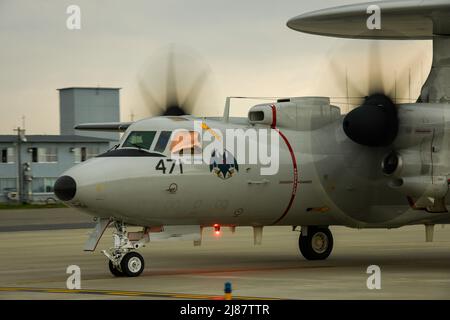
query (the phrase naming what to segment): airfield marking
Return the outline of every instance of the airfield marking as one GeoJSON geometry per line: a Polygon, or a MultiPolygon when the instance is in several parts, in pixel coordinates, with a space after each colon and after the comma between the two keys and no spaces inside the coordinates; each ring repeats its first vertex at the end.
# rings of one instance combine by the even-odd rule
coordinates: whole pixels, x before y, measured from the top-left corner
{"type": "MultiPolygon", "coordinates": [[[[23,292],[46,293],[56,293],[75,294],[98,295],[107,295],[141,297],[154,297],[165,298],[188,299],[215,300],[223,300],[224,296],[216,295],[198,294],[178,293],[154,292],[130,291],[106,290],[82,289],[76,289],[72,290],[55,288],[43,288],[21,287],[0,287],[0,292],[23,292]]],[[[280,300],[277,298],[255,297],[245,296],[233,296],[233,299],[240,300],[280,300]]]]}

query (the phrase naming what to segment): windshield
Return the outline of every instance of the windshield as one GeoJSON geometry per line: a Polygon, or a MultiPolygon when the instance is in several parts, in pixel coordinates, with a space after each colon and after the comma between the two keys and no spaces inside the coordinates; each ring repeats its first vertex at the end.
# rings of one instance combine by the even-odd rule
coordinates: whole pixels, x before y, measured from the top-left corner
{"type": "Polygon", "coordinates": [[[155,131],[134,131],[129,134],[122,146],[123,148],[127,148],[128,147],[142,149],[149,150],[152,144],[155,137],[156,133],[155,131]]]}
{"type": "Polygon", "coordinates": [[[171,131],[162,131],[159,136],[154,148],[154,151],[157,152],[164,153],[165,150],[168,144],[170,137],[172,133],[171,131]]]}

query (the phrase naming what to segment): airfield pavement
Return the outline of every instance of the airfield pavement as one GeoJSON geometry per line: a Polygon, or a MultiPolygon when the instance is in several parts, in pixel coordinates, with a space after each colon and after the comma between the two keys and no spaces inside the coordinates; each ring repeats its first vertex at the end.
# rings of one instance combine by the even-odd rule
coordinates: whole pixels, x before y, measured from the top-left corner
{"type": "Polygon", "coordinates": [[[223,296],[224,282],[231,281],[233,288],[233,297],[249,298],[306,299],[450,299],[450,226],[436,225],[433,243],[425,243],[424,226],[415,226],[389,230],[354,230],[342,227],[331,227],[335,242],[334,251],[326,261],[307,261],[299,254],[297,244],[299,232],[292,232],[290,227],[265,227],[262,246],[254,246],[251,228],[239,227],[233,235],[226,227],[219,239],[210,228],[205,229],[202,246],[194,247],[191,241],[171,241],[151,243],[139,251],[145,258],[146,265],[143,274],[136,278],[115,278],[109,272],[106,259],[100,251],[111,246],[111,229],[107,230],[95,253],[83,252],[83,246],[92,223],[91,218],[71,209],[30,209],[26,210],[0,210],[0,299],[208,299],[223,296]],[[66,290],[67,270],[69,265],[78,265],[81,269],[81,291],[66,290]],[[381,290],[369,290],[365,284],[369,276],[366,272],[369,265],[378,265],[381,269],[381,290]]]}

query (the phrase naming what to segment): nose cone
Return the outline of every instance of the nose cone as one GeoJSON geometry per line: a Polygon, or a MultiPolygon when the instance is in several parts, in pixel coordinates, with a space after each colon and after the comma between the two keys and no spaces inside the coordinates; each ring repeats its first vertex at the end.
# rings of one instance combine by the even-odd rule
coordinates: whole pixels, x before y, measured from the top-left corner
{"type": "Polygon", "coordinates": [[[54,192],[55,194],[58,198],[59,199],[63,201],[69,201],[73,199],[76,193],[76,183],[74,179],[71,177],[66,175],[58,178],[55,183],[54,188],[54,192]]]}

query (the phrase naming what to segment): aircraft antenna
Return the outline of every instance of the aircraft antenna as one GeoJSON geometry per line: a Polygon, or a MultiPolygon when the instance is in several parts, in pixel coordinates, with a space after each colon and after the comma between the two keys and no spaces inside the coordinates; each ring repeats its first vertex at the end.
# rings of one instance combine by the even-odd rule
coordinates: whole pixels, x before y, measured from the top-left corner
{"type": "Polygon", "coordinates": [[[346,110],[347,108],[347,113],[348,113],[350,108],[349,95],[348,77],[348,73],[347,68],[346,66],[345,73],[346,89],[346,96],[347,106],[346,110]]]}
{"type": "Polygon", "coordinates": [[[252,96],[254,97],[248,96],[231,96],[226,98],[223,116],[223,122],[227,123],[229,122],[229,118],[230,106],[231,99],[240,99],[259,100],[263,100],[276,101],[280,99],[286,99],[286,97],[260,97],[252,96]]]}
{"type": "Polygon", "coordinates": [[[229,121],[230,102],[231,97],[227,97],[226,99],[224,111],[223,117],[223,121],[226,123],[230,122],[229,121]]]}
{"type": "Polygon", "coordinates": [[[409,93],[408,102],[411,102],[411,68],[409,68],[409,93]]]}
{"type": "Polygon", "coordinates": [[[394,103],[397,104],[397,71],[395,71],[394,74],[394,103]]]}
{"type": "Polygon", "coordinates": [[[421,60],[420,67],[420,83],[422,86],[424,82],[423,79],[423,60],[421,60]]]}

